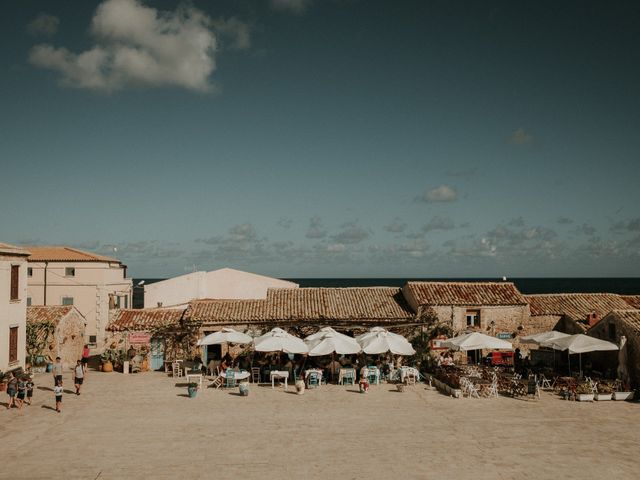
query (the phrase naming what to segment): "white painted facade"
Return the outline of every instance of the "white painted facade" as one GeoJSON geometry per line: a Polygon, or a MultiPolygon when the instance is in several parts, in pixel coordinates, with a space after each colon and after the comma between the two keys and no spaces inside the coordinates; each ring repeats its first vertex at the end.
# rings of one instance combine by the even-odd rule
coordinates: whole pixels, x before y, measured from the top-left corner
{"type": "Polygon", "coordinates": [[[86,320],[85,334],[87,342],[93,347],[103,345],[106,325],[108,325],[110,308],[130,308],[132,299],[132,280],[126,277],[126,267],[119,262],[97,261],[93,262],[81,261],[57,261],[39,262],[29,261],[28,294],[30,305],[74,305],[86,320]],[[73,269],[73,276],[69,275],[68,269],[73,269]]]}
{"type": "Polygon", "coordinates": [[[207,298],[216,299],[265,299],[269,288],[299,288],[298,284],[292,282],[227,268],[208,272],[200,271],[172,278],[144,286],[144,308],[152,308],[160,306],[167,308],[183,308],[190,300],[207,298]]]}
{"type": "Polygon", "coordinates": [[[20,368],[24,368],[26,355],[26,327],[27,283],[27,260],[28,252],[19,248],[4,244],[0,244],[0,370],[4,372],[20,368]],[[18,266],[17,298],[12,298],[12,266],[18,266]],[[10,337],[12,329],[17,330],[17,345],[14,352],[10,352],[10,337]],[[14,359],[10,359],[10,354],[16,355],[14,359]]]}

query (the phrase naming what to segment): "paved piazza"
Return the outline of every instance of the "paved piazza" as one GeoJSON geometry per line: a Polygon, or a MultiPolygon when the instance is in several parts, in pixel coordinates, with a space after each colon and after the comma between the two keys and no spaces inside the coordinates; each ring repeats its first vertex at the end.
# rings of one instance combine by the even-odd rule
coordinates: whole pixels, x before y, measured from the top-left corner
{"type": "MultiPolygon", "coordinates": [[[[55,413],[51,376],[37,374],[34,406],[24,407],[23,411],[0,409],[0,433],[2,437],[0,479],[34,479],[214,478],[221,479],[287,478],[376,479],[394,478],[447,479],[582,479],[603,478],[636,479],[640,473],[640,404],[621,402],[581,403],[564,401],[546,392],[540,400],[488,399],[452,399],[420,384],[400,394],[390,385],[373,386],[369,394],[358,394],[357,387],[325,386],[299,396],[283,389],[252,385],[249,397],[240,397],[236,390],[203,389],[194,400],[186,397],[186,387],[177,387],[174,379],[158,372],[128,375],[90,371],[82,395],[64,394],[63,413],[55,413]]],[[[66,374],[65,389],[73,391],[72,378],[66,374]]],[[[2,391],[0,400],[5,406],[8,396],[2,391]]]]}

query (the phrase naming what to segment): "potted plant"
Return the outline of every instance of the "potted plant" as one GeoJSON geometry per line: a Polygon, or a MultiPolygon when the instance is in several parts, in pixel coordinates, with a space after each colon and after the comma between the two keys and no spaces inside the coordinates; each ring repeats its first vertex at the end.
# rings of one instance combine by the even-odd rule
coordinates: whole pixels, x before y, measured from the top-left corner
{"type": "Polygon", "coordinates": [[[7,385],[7,383],[5,379],[4,373],[0,370],[0,391],[6,391],[7,385]]]}
{"type": "Polygon", "coordinates": [[[576,401],[594,401],[594,394],[591,387],[590,383],[579,383],[576,388],[576,401]]]}
{"type": "Polygon", "coordinates": [[[248,396],[249,394],[249,386],[248,382],[243,382],[239,383],[239,392],[241,396],[248,396]]]}
{"type": "Polygon", "coordinates": [[[359,382],[359,389],[360,393],[367,393],[369,389],[369,384],[367,379],[366,378],[362,378],[359,382]]]}
{"type": "Polygon", "coordinates": [[[398,392],[404,392],[405,388],[405,384],[403,382],[399,382],[395,384],[398,392]]]}
{"type": "Polygon", "coordinates": [[[192,382],[191,381],[188,385],[188,394],[189,398],[195,398],[198,390],[198,383],[192,382]]]}
{"type": "Polygon", "coordinates": [[[619,401],[628,400],[632,400],[634,395],[628,383],[623,384],[620,381],[617,385],[617,389],[613,393],[613,400],[619,401]]]}
{"type": "Polygon", "coordinates": [[[611,384],[604,382],[599,382],[597,385],[597,392],[595,395],[595,400],[600,401],[612,400],[613,387],[611,384]]]}
{"type": "Polygon", "coordinates": [[[109,349],[104,351],[101,355],[101,372],[113,372],[113,355],[114,351],[111,349],[109,349]]]}
{"type": "Polygon", "coordinates": [[[303,379],[300,378],[296,380],[295,385],[296,393],[299,395],[303,395],[305,391],[305,383],[303,379]]]}

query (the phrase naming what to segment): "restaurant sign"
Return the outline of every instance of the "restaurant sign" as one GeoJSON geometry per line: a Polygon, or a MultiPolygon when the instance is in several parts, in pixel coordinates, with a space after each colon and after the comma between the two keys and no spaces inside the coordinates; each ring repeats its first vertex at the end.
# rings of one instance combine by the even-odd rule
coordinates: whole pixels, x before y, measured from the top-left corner
{"type": "Polygon", "coordinates": [[[497,334],[497,338],[505,340],[508,340],[512,338],[512,334],[509,332],[501,332],[497,334]]]}
{"type": "Polygon", "coordinates": [[[444,336],[440,336],[430,340],[430,349],[433,350],[446,350],[447,348],[442,346],[442,343],[448,339],[444,336]]]}
{"type": "Polygon", "coordinates": [[[129,343],[134,344],[149,344],[151,339],[151,335],[149,333],[141,332],[131,332],[128,337],[129,343]]]}

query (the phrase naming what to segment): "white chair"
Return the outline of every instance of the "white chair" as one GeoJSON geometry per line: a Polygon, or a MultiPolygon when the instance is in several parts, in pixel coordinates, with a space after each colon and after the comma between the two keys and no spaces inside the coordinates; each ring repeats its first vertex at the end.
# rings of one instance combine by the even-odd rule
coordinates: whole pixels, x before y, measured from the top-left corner
{"type": "Polygon", "coordinates": [[[261,381],[260,367],[252,367],[251,370],[251,378],[252,383],[254,383],[259,384],[261,381]]]}
{"type": "Polygon", "coordinates": [[[180,363],[178,362],[174,362],[172,365],[172,373],[173,377],[182,377],[182,367],[180,363]]]}
{"type": "Polygon", "coordinates": [[[551,389],[553,388],[550,380],[546,378],[545,374],[541,374],[539,378],[539,387],[542,389],[551,389]]]}

